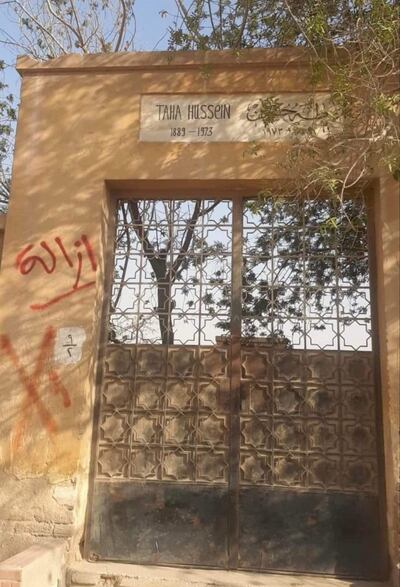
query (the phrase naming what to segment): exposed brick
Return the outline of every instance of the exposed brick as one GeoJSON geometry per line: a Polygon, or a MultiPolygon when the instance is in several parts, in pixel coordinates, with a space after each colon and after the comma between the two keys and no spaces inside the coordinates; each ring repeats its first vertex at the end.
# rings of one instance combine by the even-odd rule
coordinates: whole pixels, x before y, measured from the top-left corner
{"type": "Polygon", "coordinates": [[[74,514],[73,510],[64,506],[58,506],[56,507],[50,508],[44,511],[40,511],[36,512],[34,517],[36,521],[45,522],[51,521],[59,524],[74,524],[74,514]]]}
{"type": "Polygon", "coordinates": [[[53,532],[54,524],[65,525],[73,525],[75,521],[75,516],[72,508],[74,495],[76,498],[76,489],[73,482],[65,482],[57,484],[51,484],[45,477],[25,478],[17,479],[14,475],[0,471],[0,561],[18,553],[36,543],[40,543],[54,536],[59,537],[70,536],[71,532],[64,527],[53,532]]]}
{"type": "Polygon", "coordinates": [[[71,524],[55,524],[54,527],[53,533],[54,537],[60,538],[64,538],[71,537],[73,534],[74,530],[74,526],[71,524]]]}
{"type": "Polygon", "coordinates": [[[15,533],[20,533],[20,532],[29,534],[33,536],[51,536],[52,532],[52,525],[48,522],[24,521],[18,521],[13,524],[15,533]]]}

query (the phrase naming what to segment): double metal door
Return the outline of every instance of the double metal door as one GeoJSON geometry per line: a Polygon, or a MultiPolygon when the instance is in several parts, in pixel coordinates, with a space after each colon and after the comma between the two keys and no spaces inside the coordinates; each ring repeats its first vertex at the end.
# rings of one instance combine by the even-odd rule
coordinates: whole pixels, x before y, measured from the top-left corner
{"type": "Polygon", "coordinates": [[[386,572],[378,469],[379,435],[377,431],[376,390],[371,339],[371,314],[366,212],[361,199],[342,202],[270,199],[262,200],[120,200],[118,207],[110,312],[101,391],[98,400],[90,512],[84,545],[87,558],[154,564],[308,572],[355,577],[378,578],[386,572]]]}

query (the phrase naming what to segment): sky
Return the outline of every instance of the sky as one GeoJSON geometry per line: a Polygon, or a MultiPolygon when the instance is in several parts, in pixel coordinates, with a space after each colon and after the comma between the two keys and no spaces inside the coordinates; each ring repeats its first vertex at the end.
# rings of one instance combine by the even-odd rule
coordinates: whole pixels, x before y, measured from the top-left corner
{"type": "MultiPolygon", "coordinates": [[[[162,17],[159,11],[166,10],[171,16],[176,13],[175,0],[136,0],[135,5],[135,10],[137,29],[135,39],[135,50],[142,51],[162,50],[167,48],[168,36],[166,32],[168,24],[172,22],[172,16],[162,17]]],[[[19,51],[13,47],[8,47],[0,43],[0,59],[6,62],[7,66],[2,81],[8,84],[10,90],[17,98],[19,94],[19,77],[15,70],[15,62],[19,51]]],[[[16,37],[19,29],[13,21],[12,12],[6,0],[0,0],[0,39],[4,37],[4,31],[16,37]]]]}

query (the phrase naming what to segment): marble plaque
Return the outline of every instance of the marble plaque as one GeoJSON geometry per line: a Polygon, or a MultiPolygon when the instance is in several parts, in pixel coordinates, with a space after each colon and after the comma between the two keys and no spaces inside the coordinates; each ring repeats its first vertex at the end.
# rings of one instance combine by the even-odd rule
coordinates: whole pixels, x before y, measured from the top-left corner
{"type": "Polygon", "coordinates": [[[198,95],[143,95],[141,99],[140,140],[146,142],[230,142],[276,141],[288,140],[294,129],[312,129],[316,136],[323,138],[327,136],[329,119],[329,95],[323,92],[315,95],[301,93],[255,95],[251,94],[231,95],[222,94],[198,95]]]}

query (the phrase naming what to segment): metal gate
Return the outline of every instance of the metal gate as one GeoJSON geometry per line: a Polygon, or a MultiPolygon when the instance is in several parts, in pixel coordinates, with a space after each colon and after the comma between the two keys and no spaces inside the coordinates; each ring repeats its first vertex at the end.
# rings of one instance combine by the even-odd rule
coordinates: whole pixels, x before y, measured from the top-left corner
{"type": "Polygon", "coordinates": [[[137,200],[119,201],[108,335],[101,391],[97,408],[91,503],[85,539],[86,558],[141,563],[319,573],[353,577],[382,578],[386,565],[382,504],[382,475],[378,475],[379,425],[376,380],[371,343],[371,313],[366,210],[361,198],[342,202],[272,198],[261,201],[238,199],[228,200],[137,200]]]}

